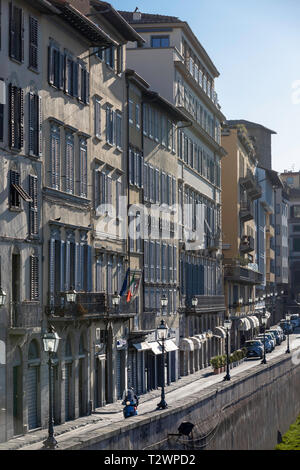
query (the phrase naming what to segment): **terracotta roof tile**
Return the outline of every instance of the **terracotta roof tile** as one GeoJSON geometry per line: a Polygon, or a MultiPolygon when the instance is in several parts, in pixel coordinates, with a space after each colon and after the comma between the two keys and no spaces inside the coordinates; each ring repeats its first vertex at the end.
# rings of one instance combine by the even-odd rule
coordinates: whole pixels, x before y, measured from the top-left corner
{"type": "Polygon", "coordinates": [[[141,23],[141,24],[150,23],[174,23],[183,22],[177,17],[169,16],[165,15],[151,14],[145,13],[141,13],[141,20],[133,20],[133,12],[123,11],[119,11],[119,12],[128,23],[132,24],[136,24],[141,23]]]}

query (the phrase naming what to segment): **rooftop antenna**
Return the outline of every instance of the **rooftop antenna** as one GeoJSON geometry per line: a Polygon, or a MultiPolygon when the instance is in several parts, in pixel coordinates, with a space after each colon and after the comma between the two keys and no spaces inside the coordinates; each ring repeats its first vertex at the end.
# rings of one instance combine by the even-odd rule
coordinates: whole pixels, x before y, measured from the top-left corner
{"type": "Polygon", "coordinates": [[[138,21],[142,20],[141,19],[142,14],[141,13],[138,8],[139,7],[136,7],[133,13],[133,20],[138,21]]]}

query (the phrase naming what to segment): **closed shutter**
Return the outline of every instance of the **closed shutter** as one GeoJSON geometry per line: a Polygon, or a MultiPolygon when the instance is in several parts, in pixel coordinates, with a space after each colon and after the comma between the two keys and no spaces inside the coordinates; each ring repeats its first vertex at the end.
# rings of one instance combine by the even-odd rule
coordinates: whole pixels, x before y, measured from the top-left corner
{"type": "Polygon", "coordinates": [[[72,135],[67,135],[66,138],[65,160],[65,191],[69,193],[74,193],[74,139],[72,135]]]}
{"type": "Polygon", "coordinates": [[[60,265],[58,265],[56,266],[56,270],[60,270],[60,286],[58,290],[57,288],[57,293],[60,292],[64,292],[65,290],[65,241],[61,241],[60,244],[60,265]]]}
{"type": "Polygon", "coordinates": [[[85,75],[85,100],[84,100],[86,104],[89,104],[90,86],[90,80],[89,71],[88,73],[85,69],[84,73],[85,75]]]}
{"type": "Polygon", "coordinates": [[[148,282],[149,280],[149,242],[150,241],[146,240],[144,242],[144,276],[145,282],[148,282]]]}
{"type": "Polygon", "coordinates": [[[33,17],[29,17],[29,67],[33,67],[35,69],[39,68],[38,67],[38,21],[34,18],[33,17]]]}
{"type": "Polygon", "coordinates": [[[38,367],[32,367],[32,366],[28,368],[27,377],[27,390],[26,397],[27,401],[28,417],[28,429],[34,429],[38,427],[38,408],[37,410],[38,404],[38,367]]]}
{"type": "Polygon", "coordinates": [[[95,136],[100,139],[101,137],[101,105],[99,100],[97,98],[95,101],[94,110],[95,116],[94,114],[95,124],[95,136]]]}
{"type": "Polygon", "coordinates": [[[38,180],[36,176],[30,175],[29,176],[29,194],[32,200],[33,201],[29,203],[29,224],[30,230],[29,230],[31,235],[35,235],[38,234],[38,201],[37,186],[38,180]]]}
{"type": "Polygon", "coordinates": [[[160,173],[159,169],[156,168],[155,171],[155,200],[156,204],[159,204],[160,202],[160,173]]]}
{"type": "Polygon", "coordinates": [[[111,176],[108,175],[107,178],[107,191],[106,204],[112,205],[112,180],[111,176]]]}
{"type": "Polygon", "coordinates": [[[75,270],[75,289],[76,291],[80,291],[81,289],[81,279],[80,275],[81,271],[80,266],[80,245],[81,244],[77,243],[75,245],[75,265],[76,263],[75,270]]]}
{"type": "Polygon", "coordinates": [[[155,242],[156,246],[156,281],[159,282],[161,281],[160,269],[161,265],[161,249],[160,242],[158,241],[155,242]]]}
{"type": "Polygon", "coordinates": [[[176,203],[176,180],[173,176],[172,178],[172,205],[175,205],[176,203]]]}
{"type": "Polygon", "coordinates": [[[148,200],[149,196],[149,189],[148,172],[148,164],[146,163],[144,163],[144,176],[143,180],[144,186],[144,199],[147,200],[148,200]]]}
{"type": "Polygon", "coordinates": [[[39,261],[38,257],[34,256],[31,256],[30,259],[30,299],[33,301],[38,300],[39,296],[39,261]]]}
{"type": "Polygon", "coordinates": [[[86,248],[86,290],[87,292],[91,292],[92,290],[92,247],[87,245],[86,248]]]}
{"type": "Polygon", "coordinates": [[[173,246],[173,282],[176,283],[177,283],[177,247],[175,246],[173,246]]]}
{"type": "Polygon", "coordinates": [[[136,390],[138,395],[141,395],[143,392],[143,378],[144,372],[143,361],[143,351],[141,351],[136,353],[137,361],[137,388],[136,390]]]}
{"type": "Polygon", "coordinates": [[[71,408],[71,384],[72,368],[72,364],[70,363],[66,363],[65,366],[65,420],[67,421],[71,419],[72,419],[71,408]]]}
{"type": "Polygon", "coordinates": [[[70,241],[67,240],[65,246],[65,289],[66,291],[70,290],[70,241]]]}
{"type": "Polygon", "coordinates": [[[150,241],[149,250],[149,255],[150,273],[150,282],[154,282],[154,272],[155,254],[155,243],[154,241],[150,241]]]}
{"type": "Polygon", "coordinates": [[[116,385],[117,399],[121,399],[122,397],[123,392],[121,389],[121,351],[119,350],[117,350],[116,359],[116,385]]]}
{"type": "Polygon", "coordinates": [[[83,197],[87,197],[87,148],[86,141],[82,140],[80,143],[80,196],[83,197]]]}
{"type": "Polygon", "coordinates": [[[163,243],[161,246],[161,256],[162,274],[162,282],[165,283],[166,281],[166,245],[163,243]]]}
{"type": "Polygon", "coordinates": [[[55,271],[55,241],[54,239],[50,239],[49,244],[49,286],[50,296],[53,296],[54,294],[55,271]]]}

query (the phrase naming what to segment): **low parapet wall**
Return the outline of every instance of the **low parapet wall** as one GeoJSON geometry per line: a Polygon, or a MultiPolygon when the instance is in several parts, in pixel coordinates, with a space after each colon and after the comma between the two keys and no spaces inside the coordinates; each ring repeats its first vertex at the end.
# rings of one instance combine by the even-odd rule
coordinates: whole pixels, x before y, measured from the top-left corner
{"type": "Polygon", "coordinates": [[[172,404],[172,408],[161,411],[154,411],[148,414],[134,417],[111,425],[109,430],[103,428],[77,437],[73,437],[61,443],[59,449],[106,450],[197,449],[228,450],[235,450],[274,449],[277,442],[278,432],[284,434],[300,412],[300,364],[293,363],[289,354],[269,361],[266,365],[259,365],[234,377],[228,382],[224,382],[213,385],[185,399],[183,404],[178,396],[178,402],[172,404]],[[195,424],[192,441],[188,441],[185,437],[167,436],[178,433],[178,427],[184,421],[189,421],[195,424]]]}

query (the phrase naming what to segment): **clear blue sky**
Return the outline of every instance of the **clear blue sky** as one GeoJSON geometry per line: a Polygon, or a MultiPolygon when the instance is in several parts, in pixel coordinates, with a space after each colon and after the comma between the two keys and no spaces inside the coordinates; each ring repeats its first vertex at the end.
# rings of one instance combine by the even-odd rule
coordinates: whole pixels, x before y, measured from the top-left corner
{"type": "Polygon", "coordinates": [[[115,9],[133,11],[137,5],[142,12],[176,16],[188,22],[191,28],[212,59],[220,73],[220,77],[216,81],[216,89],[223,112],[228,119],[244,119],[260,123],[278,133],[272,137],[273,149],[273,170],[280,171],[291,169],[300,170],[300,0],[151,0],[111,0],[115,9]],[[299,93],[293,98],[292,84],[298,80],[299,93]]]}

